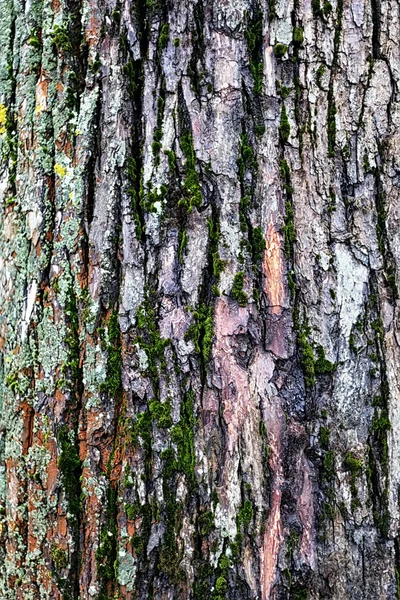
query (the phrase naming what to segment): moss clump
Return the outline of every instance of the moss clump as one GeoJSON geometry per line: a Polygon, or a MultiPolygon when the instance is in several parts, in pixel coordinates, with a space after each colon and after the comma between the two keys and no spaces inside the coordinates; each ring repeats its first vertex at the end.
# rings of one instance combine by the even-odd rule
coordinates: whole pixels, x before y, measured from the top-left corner
{"type": "Polygon", "coordinates": [[[70,42],[70,36],[69,36],[66,28],[62,26],[55,25],[51,35],[53,43],[59,51],[67,52],[72,52],[72,46],[70,42]]]}
{"type": "MultiPolygon", "coordinates": [[[[95,554],[96,560],[97,572],[102,584],[102,594],[106,594],[108,583],[113,581],[116,575],[114,566],[116,562],[117,554],[117,530],[115,517],[116,513],[116,491],[110,486],[107,490],[107,498],[106,521],[101,527],[100,538],[100,542],[95,554]]],[[[103,595],[103,599],[109,596],[103,595]]]]}
{"type": "Polygon", "coordinates": [[[38,34],[35,32],[29,37],[28,44],[34,48],[38,48],[37,49],[41,48],[42,44],[38,34]]]}
{"type": "Polygon", "coordinates": [[[152,418],[156,420],[158,427],[163,428],[170,428],[173,423],[171,413],[172,408],[170,399],[168,399],[163,403],[155,399],[149,402],[149,408],[152,418]]]}
{"type": "Polygon", "coordinates": [[[301,328],[298,330],[298,334],[297,338],[300,350],[300,362],[302,366],[304,372],[305,382],[306,388],[311,388],[315,383],[314,353],[311,345],[308,341],[306,331],[301,328]]]}
{"type": "Polygon", "coordinates": [[[293,33],[293,41],[295,45],[300,46],[304,41],[304,32],[302,27],[295,27],[293,33]]]}
{"type": "Polygon", "coordinates": [[[175,468],[185,474],[188,481],[189,487],[193,489],[196,485],[195,470],[194,472],[195,464],[194,431],[195,422],[194,413],[194,393],[190,389],[184,396],[180,411],[180,422],[171,429],[171,439],[177,444],[178,454],[175,468]]]}
{"type": "Polygon", "coordinates": [[[178,38],[174,38],[174,42],[173,40],[174,47],[176,47],[176,48],[180,46],[180,39],[178,38]]]}
{"type": "Polygon", "coordinates": [[[248,50],[250,58],[250,70],[253,78],[255,94],[260,94],[262,90],[263,72],[262,50],[263,44],[262,30],[263,26],[262,13],[258,10],[253,18],[249,22],[246,31],[246,38],[248,50]]]}
{"type": "Polygon", "coordinates": [[[328,374],[332,374],[336,368],[336,364],[331,362],[326,359],[325,354],[324,348],[322,346],[318,346],[316,350],[317,354],[317,359],[315,362],[314,367],[315,373],[319,375],[328,374]]]}
{"type": "Polygon", "coordinates": [[[212,306],[209,307],[204,304],[198,307],[192,314],[194,319],[194,323],[192,323],[185,334],[185,338],[193,341],[195,346],[195,351],[201,355],[205,363],[208,362],[211,357],[212,344],[213,338],[213,313],[214,311],[212,306]]]}
{"type": "Polygon", "coordinates": [[[194,413],[194,394],[190,389],[184,396],[181,406],[179,423],[171,429],[171,439],[177,446],[177,458],[173,448],[167,448],[160,455],[164,462],[163,473],[163,491],[165,506],[165,531],[160,556],[160,568],[169,578],[173,582],[178,582],[182,575],[179,568],[180,556],[176,536],[176,532],[181,523],[180,505],[176,498],[176,476],[179,471],[186,475],[187,483],[190,491],[194,490],[197,484],[195,474],[194,428],[195,424],[194,413]]]}
{"type": "Polygon", "coordinates": [[[158,368],[165,368],[165,362],[164,351],[170,340],[161,338],[160,333],[157,327],[157,321],[155,311],[153,307],[153,298],[150,298],[152,294],[148,292],[148,297],[139,308],[136,315],[138,329],[141,331],[138,337],[138,342],[141,348],[145,350],[148,360],[148,372],[150,376],[158,378],[158,368]]]}
{"type": "Polygon", "coordinates": [[[141,512],[141,508],[139,503],[137,502],[136,502],[132,504],[128,502],[125,506],[125,511],[128,519],[133,520],[140,516],[141,512]]]}
{"type": "Polygon", "coordinates": [[[290,126],[286,109],[285,105],[283,105],[281,115],[279,129],[279,134],[281,142],[284,144],[289,140],[290,132],[290,126]]]}
{"type": "Polygon", "coordinates": [[[99,385],[99,391],[108,393],[113,396],[119,393],[122,389],[122,377],[121,373],[122,367],[122,350],[118,317],[118,311],[114,310],[109,318],[108,329],[108,344],[106,344],[106,349],[108,354],[107,363],[107,373],[105,381],[99,385]]]}
{"type": "Polygon", "coordinates": [[[330,431],[328,427],[324,426],[320,427],[319,438],[321,447],[324,451],[329,449],[330,437],[330,431]]]}
{"type": "Polygon", "coordinates": [[[132,444],[136,449],[139,445],[139,437],[141,441],[145,452],[145,453],[150,454],[151,449],[152,435],[152,419],[149,411],[145,411],[137,414],[136,419],[132,422],[131,435],[131,440],[132,444]]]}
{"type": "Polygon", "coordinates": [[[296,233],[294,223],[294,215],[293,204],[289,201],[285,201],[285,219],[283,227],[284,239],[285,241],[284,246],[284,250],[285,254],[288,258],[292,256],[293,252],[293,245],[296,240],[296,233]]]}
{"type": "Polygon", "coordinates": [[[288,49],[288,46],[284,44],[280,43],[276,43],[274,47],[274,53],[275,57],[280,59],[281,58],[285,55],[288,49]]]}
{"type": "Polygon", "coordinates": [[[284,100],[289,96],[292,90],[289,87],[282,85],[280,81],[277,81],[276,84],[277,91],[280,97],[284,100]]]}
{"type": "Polygon", "coordinates": [[[167,46],[169,41],[170,31],[170,27],[168,23],[164,23],[161,28],[158,40],[158,46],[161,51],[165,49],[167,46]]]}
{"type": "Polygon", "coordinates": [[[219,281],[220,275],[225,267],[225,261],[220,258],[219,252],[219,248],[220,230],[218,221],[211,218],[207,221],[209,236],[209,259],[211,259],[213,274],[217,281],[219,281]]]}
{"type": "Polygon", "coordinates": [[[213,511],[206,511],[199,516],[198,521],[199,528],[201,536],[202,535],[207,535],[212,532],[215,528],[214,516],[212,512],[213,511]]]}
{"type": "Polygon", "coordinates": [[[165,155],[167,155],[169,168],[172,174],[173,173],[176,171],[176,156],[174,151],[172,150],[164,150],[165,155]]]}
{"type": "Polygon", "coordinates": [[[261,227],[256,227],[252,229],[251,238],[251,242],[253,254],[253,261],[257,261],[262,259],[263,253],[266,247],[266,243],[264,235],[261,227]]]}
{"type": "Polygon", "coordinates": [[[329,481],[330,482],[334,479],[335,471],[335,460],[333,451],[329,450],[325,453],[323,465],[323,477],[325,481],[329,481]]]}
{"type": "Polygon", "coordinates": [[[317,86],[321,88],[321,84],[322,78],[324,74],[326,69],[325,65],[321,64],[318,68],[316,72],[316,80],[317,86]]]}
{"type": "Polygon", "coordinates": [[[59,572],[64,568],[68,566],[68,557],[67,552],[63,549],[57,546],[52,545],[50,553],[56,571],[59,572]]]}
{"type": "Polygon", "coordinates": [[[344,465],[345,470],[350,472],[350,489],[352,498],[351,503],[351,507],[353,511],[357,508],[360,504],[358,497],[358,491],[356,481],[362,474],[363,462],[348,451],[345,458],[344,465]]]}
{"type": "Polygon", "coordinates": [[[78,517],[80,509],[80,502],[81,486],[80,479],[82,472],[82,463],[79,456],[78,447],[76,440],[76,436],[73,431],[69,431],[67,425],[63,425],[58,429],[57,437],[60,448],[60,455],[58,461],[58,465],[61,475],[62,482],[68,502],[68,511],[73,522],[74,527],[77,527],[78,517]]]}
{"type": "Polygon", "coordinates": [[[231,297],[238,302],[239,306],[243,307],[247,305],[248,301],[248,297],[246,293],[245,293],[243,289],[244,285],[244,272],[240,272],[235,275],[231,292],[231,297]]]}
{"type": "Polygon", "coordinates": [[[140,205],[138,190],[139,185],[140,175],[138,177],[138,173],[137,164],[135,158],[131,157],[128,162],[126,173],[129,181],[128,193],[130,196],[132,204],[133,216],[135,224],[136,234],[138,240],[141,240],[143,235],[144,230],[144,226],[142,223],[140,213],[139,211],[140,205]]]}
{"type": "Polygon", "coordinates": [[[239,175],[239,179],[242,181],[245,175],[246,171],[257,171],[258,165],[253,149],[250,144],[248,138],[247,134],[242,134],[240,138],[240,152],[238,161],[239,175]]]}
{"type": "Polygon", "coordinates": [[[247,529],[252,521],[254,512],[252,504],[250,500],[246,500],[242,506],[239,510],[237,517],[237,523],[239,529],[242,526],[247,529]]]}
{"type": "Polygon", "coordinates": [[[361,459],[359,459],[349,452],[347,452],[346,455],[344,464],[345,470],[349,471],[354,475],[357,477],[361,475],[362,472],[363,462],[361,459]]]}
{"type": "Polygon", "coordinates": [[[185,207],[189,214],[195,206],[200,207],[202,203],[202,196],[200,184],[195,164],[195,155],[193,145],[193,139],[191,134],[186,133],[181,136],[180,143],[182,152],[186,160],[186,177],[184,183],[184,188],[187,196],[179,201],[179,205],[185,207]]]}

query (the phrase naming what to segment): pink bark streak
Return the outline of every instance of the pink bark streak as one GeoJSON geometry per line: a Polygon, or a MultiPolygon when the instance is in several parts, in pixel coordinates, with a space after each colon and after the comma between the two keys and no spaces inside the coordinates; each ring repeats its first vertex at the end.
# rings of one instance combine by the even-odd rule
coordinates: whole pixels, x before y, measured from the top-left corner
{"type": "Polygon", "coordinates": [[[280,315],[285,305],[286,298],[285,287],[283,277],[284,268],[282,256],[281,241],[280,235],[277,231],[271,217],[266,238],[266,247],[263,265],[263,270],[265,277],[265,283],[264,290],[269,300],[270,306],[270,312],[274,315],[280,315]]]}
{"type": "Polygon", "coordinates": [[[270,458],[269,463],[272,474],[271,510],[265,527],[265,531],[263,543],[263,549],[260,557],[261,579],[261,596],[262,600],[269,600],[274,583],[280,547],[283,539],[282,533],[281,514],[281,501],[282,493],[281,489],[284,478],[281,456],[281,441],[282,431],[285,424],[284,416],[280,406],[280,401],[278,397],[272,397],[265,409],[265,419],[267,424],[270,458]]]}

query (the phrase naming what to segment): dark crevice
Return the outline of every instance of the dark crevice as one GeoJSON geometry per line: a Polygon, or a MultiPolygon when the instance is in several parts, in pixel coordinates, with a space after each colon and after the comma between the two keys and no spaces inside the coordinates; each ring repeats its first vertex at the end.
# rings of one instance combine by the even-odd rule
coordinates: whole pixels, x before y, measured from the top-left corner
{"type": "Polygon", "coordinates": [[[381,0],[371,0],[371,8],[373,25],[372,38],[372,43],[373,59],[380,59],[380,44],[381,24],[381,20],[380,16],[381,10],[381,0]]]}

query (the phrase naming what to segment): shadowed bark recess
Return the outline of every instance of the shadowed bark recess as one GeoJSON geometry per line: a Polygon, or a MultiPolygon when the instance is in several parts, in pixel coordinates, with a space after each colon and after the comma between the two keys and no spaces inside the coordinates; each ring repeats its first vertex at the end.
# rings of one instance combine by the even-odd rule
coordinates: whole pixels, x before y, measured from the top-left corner
{"type": "Polygon", "coordinates": [[[400,597],[399,509],[400,469],[399,293],[400,239],[399,147],[400,4],[383,0],[292,0],[167,0],[0,0],[0,557],[0,598],[6,600],[96,600],[393,599],[400,597]]]}

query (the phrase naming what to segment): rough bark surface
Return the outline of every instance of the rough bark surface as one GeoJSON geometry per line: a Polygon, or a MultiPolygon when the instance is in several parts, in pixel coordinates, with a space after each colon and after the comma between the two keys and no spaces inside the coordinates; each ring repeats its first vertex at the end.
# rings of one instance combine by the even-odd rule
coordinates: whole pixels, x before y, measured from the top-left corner
{"type": "Polygon", "coordinates": [[[5,600],[84,599],[393,599],[400,596],[399,496],[400,476],[400,391],[399,370],[400,166],[400,2],[393,0],[115,0],[0,0],[0,193],[2,213],[0,251],[0,597],[5,600]]]}

